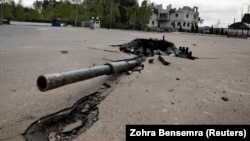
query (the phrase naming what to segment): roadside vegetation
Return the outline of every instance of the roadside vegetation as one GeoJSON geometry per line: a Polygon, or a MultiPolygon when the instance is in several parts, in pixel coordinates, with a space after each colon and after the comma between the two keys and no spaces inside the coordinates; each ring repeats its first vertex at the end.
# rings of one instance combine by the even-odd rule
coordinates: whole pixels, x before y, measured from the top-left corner
{"type": "Polygon", "coordinates": [[[34,2],[32,7],[23,7],[23,1],[19,0],[16,4],[14,0],[3,0],[2,6],[0,13],[3,13],[3,18],[11,20],[19,21],[38,22],[50,22],[53,20],[60,20],[66,23],[73,24],[77,21],[88,21],[92,17],[97,17],[101,18],[102,26],[107,26],[111,24],[117,24],[117,23],[139,29],[146,29],[146,25],[148,22],[152,13],[151,9],[148,7],[149,1],[146,0],[141,3],[140,6],[137,0],[59,0],[37,0],[34,2]]]}

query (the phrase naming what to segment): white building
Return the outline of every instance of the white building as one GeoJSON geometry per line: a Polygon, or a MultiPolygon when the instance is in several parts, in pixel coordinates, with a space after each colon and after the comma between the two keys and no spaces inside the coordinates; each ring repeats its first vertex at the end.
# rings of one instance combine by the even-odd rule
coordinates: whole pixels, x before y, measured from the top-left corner
{"type": "Polygon", "coordinates": [[[191,31],[192,26],[195,28],[201,20],[200,19],[198,9],[198,7],[195,7],[191,8],[187,6],[182,7],[184,8],[179,8],[178,10],[175,8],[173,9],[171,4],[166,7],[168,8],[164,9],[163,10],[162,5],[157,5],[151,4],[152,11],[153,13],[148,24],[148,27],[151,28],[157,28],[164,29],[170,31],[182,30],[187,31],[191,31]]]}

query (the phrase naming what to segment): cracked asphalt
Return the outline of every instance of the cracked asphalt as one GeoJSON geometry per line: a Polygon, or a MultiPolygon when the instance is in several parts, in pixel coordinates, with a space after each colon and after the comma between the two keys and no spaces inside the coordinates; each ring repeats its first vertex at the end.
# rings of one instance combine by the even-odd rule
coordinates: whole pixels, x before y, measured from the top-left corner
{"type": "Polygon", "coordinates": [[[158,55],[147,59],[155,58],[153,63],[144,62],[144,70],[140,72],[134,72],[129,75],[123,74],[116,80],[116,84],[112,86],[112,90],[105,99],[98,104],[98,120],[89,128],[84,132],[73,139],[89,141],[98,140],[106,141],[110,140],[125,141],[125,128],[126,124],[250,124],[250,92],[249,88],[250,80],[250,39],[239,39],[215,36],[173,33],[158,33],[100,29],[91,30],[87,28],[61,27],[26,26],[5,25],[0,27],[0,108],[0,140],[19,141],[25,140],[23,135],[27,128],[33,123],[42,118],[72,106],[80,99],[93,93],[102,88],[109,76],[102,76],[62,87],[57,89],[42,93],[36,87],[36,80],[38,76],[42,74],[66,71],[90,67],[104,64],[112,60],[118,60],[135,57],[135,56],[119,52],[119,48],[108,46],[122,44],[128,42],[136,38],[152,38],[162,39],[163,34],[167,41],[173,42],[176,46],[188,47],[198,59],[194,60],[164,56],[164,59],[171,63],[169,66],[164,66],[158,60],[158,55]]]}

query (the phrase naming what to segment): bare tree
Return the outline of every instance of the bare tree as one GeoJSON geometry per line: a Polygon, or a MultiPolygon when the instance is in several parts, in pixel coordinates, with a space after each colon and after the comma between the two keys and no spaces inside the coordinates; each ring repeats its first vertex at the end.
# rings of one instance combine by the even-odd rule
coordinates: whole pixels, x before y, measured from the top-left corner
{"type": "Polygon", "coordinates": [[[248,6],[247,13],[249,13],[250,11],[250,2],[248,6]]]}
{"type": "Polygon", "coordinates": [[[244,4],[241,8],[241,21],[243,17],[243,16],[244,4]]]}
{"type": "Polygon", "coordinates": [[[214,27],[219,28],[219,27],[221,23],[221,22],[219,18],[217,22],[214,26],[214,27]]]}

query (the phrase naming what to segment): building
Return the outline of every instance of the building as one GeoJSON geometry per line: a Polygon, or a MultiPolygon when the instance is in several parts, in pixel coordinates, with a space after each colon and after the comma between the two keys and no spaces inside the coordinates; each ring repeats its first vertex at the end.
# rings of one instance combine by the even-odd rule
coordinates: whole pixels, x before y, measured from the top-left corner
{"type": "Polygon", "coordinates": [[[191,31],[193,26],[193,28],[196,28],[197,27],[199,22],[201,22],[201,20],[199,16],[198,7],[193,6],[195,7],[192,8],[187,6],[182,7],[184,8],[175,9],[177,8],[172,8],[172,4],[168,5],[166,9],[163,9],[162,4],[160,5],[156,5],[152,3],[150,6],[152,10],[152,14],[153,13],[148,24],[148,27],[151,28],[157,28],[164,29],[168,31],[175,31],[179,30],[186,31],[191,31]]]}
{"type": "Polygon", "coordinates": [[[245,14],[241,21],[242,22],[238,22],[231,24],[228,28],[228,36],[231,37],[240,37],[245,38],[250,36],[250,14],[248,13],[249,14],[245,14]]]}
{"type": "Polygon", "coordinates": [[[244,17],[242,19],[242,23],[250,24],[250,13],[246,13],[248,14],[244,14],[244,17]]]}

